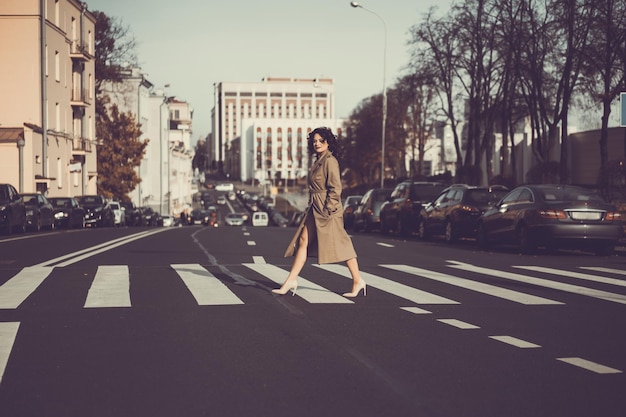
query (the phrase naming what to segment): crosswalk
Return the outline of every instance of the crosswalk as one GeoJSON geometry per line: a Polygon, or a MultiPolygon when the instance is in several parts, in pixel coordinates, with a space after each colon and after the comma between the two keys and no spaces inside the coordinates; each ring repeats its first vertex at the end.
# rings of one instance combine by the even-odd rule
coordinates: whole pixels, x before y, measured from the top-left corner
{"type": "MultiPolygon", "coordinates": [[[[505,287],[508,282],[527,284],[531,287],[549,288],[558,292],[574,294],[620,304],[626,304],[626,278],[619,277],[624,271],[602,267],[584,267],[569,270],[531,266],[510,266],[515,272],[488,268],[451,260],[446,263],[451,273],[447,273],[404,264],[380,264],[378,269],[389,270],[391,274],[360,271],[370,289],[375,289],[396,297],[404,304],[408,302],[415,305],[454,305],[463,303],[456,292],[453,296],[448,294],[450,288],[457,287],[479,294],[529,306],[566,304],[560,297],[548,298],[505,287]],[[426,282],[434,282],[442,284],[440,292],[436,293],[419,288],[426,282]],[[484,277],[498,277],[498,285],[471,278],[473,274],[484,277]],[[399,282],[389,276],[397,277],[399,273],[407,277],[416,277],[410,284],[399,282]],[[603,289],[592,288],[592,284],[601,284],[603,289]]],[[[236,294],[240,286],[224,281],[211,272],[212,267],[198,264],[171,264],[169,269],[192,295],[198,305],[239,305],[244,303],[240,295],[236,294]]],[[[85,299],[83,308],[132,308],[133,291],[130,284],[133,278],[133,268],[126,265],[100,265],[93,275],[91,285],[85,299]]],[[[42,284],[54,272],[63,270],[63,266],[43,266],[37,265],[24,268],[0,285],[0,311],[18,309],[42,284]]],[[[312,304],[353,304],[353,300],[348,299],[316,282],[316,275],[308,271],[314,277],[300,276],[297,296],[312,304]]],[[[279,286],[288,274],[287,267],[268,264],[260,257],[254,257],[254,262],[241,264],[245,269],[242,279],[253,284],[262,284],[267,280],[279,286]]],[[[316,268],[326,274],[351,279],[349,271],[343,264],[314,264],[316,268]]]]}

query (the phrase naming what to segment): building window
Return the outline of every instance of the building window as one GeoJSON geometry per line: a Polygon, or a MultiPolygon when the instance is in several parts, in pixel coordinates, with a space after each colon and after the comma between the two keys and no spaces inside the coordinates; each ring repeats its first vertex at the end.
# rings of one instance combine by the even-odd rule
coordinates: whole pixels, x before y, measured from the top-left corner
{"type": "Polygon", "coordinates": [[[61,130],[61,118],[60,105],[59,103],[55,103],[55,131],[60,132],[61,130]]]}
{"type": "Polygon", "coordinates": [[[56,172],[57,182],[58,188],[63,188],[63,179],[62,162],[61,158],[57,158],[57,174],[56,172]]]}
{"type": "Polygon", "coordinates": [[[55,51],[55,80],[58,82],[60,82],[60,56],[59,51],[55,51]]]}

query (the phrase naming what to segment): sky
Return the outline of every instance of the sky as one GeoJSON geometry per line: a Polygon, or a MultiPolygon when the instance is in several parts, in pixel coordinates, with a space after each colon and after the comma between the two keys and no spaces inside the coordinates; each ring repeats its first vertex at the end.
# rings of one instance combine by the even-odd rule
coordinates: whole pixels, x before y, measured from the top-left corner
{"type": "Polygon", "coordinates": [[[165,88],[166,94],[187,101],[193,109],[192,142],[211,133],[211,110],[214,105],[213,84],[221,82],[256,82],[265,77],[334,78],[336,117],[347,118],[363,99],[382,92],[384,78],[388,89],[402,75],[410,61],[410,28],[420,22],[430,7],[436,6],[439,14],[448,11],[452,0],[365,0],[358,2],[366,9],[351,7],[349,0],[86,0],[89,10],[97,10],[118,19],[136,40],[139,66],[156,88],[165,88]],[[385,32],[388,40],[385,49],[385,32]]]}

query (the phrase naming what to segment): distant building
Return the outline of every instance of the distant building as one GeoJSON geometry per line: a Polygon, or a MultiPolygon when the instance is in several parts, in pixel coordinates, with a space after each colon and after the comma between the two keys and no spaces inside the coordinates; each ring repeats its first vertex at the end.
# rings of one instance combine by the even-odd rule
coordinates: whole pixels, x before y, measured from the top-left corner
{"type": "Polygon", "coordinates": [[[69,196],[97,193],[97,166],[95,120],[95,75],[94,50],[95,18],[81,1],[73,0],[42,1],[38,0],[0,1],[0,54],[3,63],[0,67],[0,165],[0,181],[12,183],[22,192],[41,192],[51,196],[69,196]]]}
{"type": "Polygon", "coordinates": [[[255,180],[259,182],[290,180],[306,176],[308,168],[308,154],[306,138],[309,132],[318,126],[328,126],[341,137],[342,120],[335,119],[334,86],[332,79],[265,78],[260,82],[222,82],[214,84],[214,93],[215,105],[212,111],[213,132],[207,143],[212,170],[225,174],[231,178],[246,181],[255,180]]]}

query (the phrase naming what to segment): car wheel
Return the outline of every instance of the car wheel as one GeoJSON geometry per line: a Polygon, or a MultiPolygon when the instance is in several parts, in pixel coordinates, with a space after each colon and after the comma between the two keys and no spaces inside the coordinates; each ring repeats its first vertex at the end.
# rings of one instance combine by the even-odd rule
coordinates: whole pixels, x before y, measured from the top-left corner
{"type": "Polygon", "coordinates": [[[381,232],[383,234],[388,234],[389,232],[389,228],[386,223],[386,221],[384,221],[381,217],[381,224],[380,222],[381,232]]]}
{"type": "Polygon", "coordinates": [[[41,218],[38,216],[36,220],[33,228],[35,232],[40,232],[42,228],[41,223],[41,218]]]}
{"type": "Polygon", "coordinates": [[[477,236],[476,238],[478,247],[482,249],[486,249],[490,247],[489,242],[486,231],[483,224],[479,223],[477,227],[477,236]]]}
{"type": "Polygon", "coordinates": [[[400,235],[405,236],[409,234],[408,231],[408,225],[407,225],[405,220],[403,220],[401,216],[399,216],[396,223],[397,227],[397,231],[400,235]]]}
{"type": "Polygon", "coordinates": [[[458,234],[455,227],[453,222],[451,220],[447,220],[445,226],[445,241],[448,243],[453,243],[457,241],[458,239],[458,234]]]}
{"type": "Polygon", "coordinates": [[[533,254],[536,250],[536,245],[529,232],[528,228],[525,224],[521,224],[518,228],[517,233],[517,239],[518,247],[519,251],[523,254],[533,254]]]}

